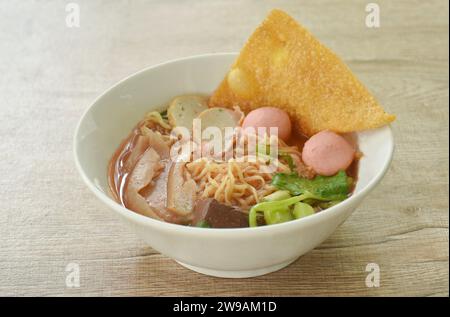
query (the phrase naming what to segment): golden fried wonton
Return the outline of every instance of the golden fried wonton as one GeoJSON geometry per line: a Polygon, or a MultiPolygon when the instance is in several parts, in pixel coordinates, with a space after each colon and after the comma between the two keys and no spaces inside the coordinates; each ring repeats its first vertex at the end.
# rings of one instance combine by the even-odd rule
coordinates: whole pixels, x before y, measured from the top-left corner
{"type": "Polygon", "coordinates": [[[396,116],[386,113],[371,94],[334,53],[323,45],[309,32],[283,11],[273,10],[248,40],[228,74],[210,98],[209,105],[231,107],[238,104],[245,113],[262,106],[272,106],[281,108],[288,112],[296,127],[302,133],[309,136],[323,130],[330,130],[341,133],[376,128],[392,122],[396,116]]]}

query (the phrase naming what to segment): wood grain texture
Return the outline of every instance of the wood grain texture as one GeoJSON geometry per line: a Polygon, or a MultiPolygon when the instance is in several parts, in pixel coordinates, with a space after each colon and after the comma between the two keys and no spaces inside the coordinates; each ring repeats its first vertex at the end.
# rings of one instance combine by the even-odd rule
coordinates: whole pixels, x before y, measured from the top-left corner
{"type": "Polygon", "coordinates": [[[120,1],[80,0],[81,28],[66,28],[65,2],[55,0],[43,1],[0,1],[0,160],[2,175],[0,179],[0,295],[54,295],[58,296],[117,295],[367,295],[448,296],[449,261],[448,216],[449,199],[448,42],[448,1],[377,1],[381,10],[381,28],[369,29],[364,25],[366,1],[218,1],[120,1]],[[357,75],[374,93],[389,112],[397,114],[397,120],[393,125],[396,142],[396,150],[392,167],[380,185],[342,226],[323,244],[281,271],[257,278],[231,280],[207,277],[187,270],[148,247],[126,228],[85,187],[75,169],[72,157],[72,138],[76,124],[82,113],[94,98],[120,79],[147,66],[170,59],[202,53],[238,50],[255,27],[274,6],[287,11],[342,57],[357,75]],[[81,271],[81,287],[72,289],[65,287],[66,264],[79,263],[81,271]],[[371,261],[380,265],[381,283],[380,288],[367,288],[365,267],[371,261]]]}

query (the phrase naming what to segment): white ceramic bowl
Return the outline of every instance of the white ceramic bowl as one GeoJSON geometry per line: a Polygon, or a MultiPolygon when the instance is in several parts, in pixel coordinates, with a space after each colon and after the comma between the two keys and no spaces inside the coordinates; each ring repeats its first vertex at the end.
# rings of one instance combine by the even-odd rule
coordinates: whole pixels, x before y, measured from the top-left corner
{"type": "Polygon", "coordinates": [[[347,200],[329,209],[302,219],[280,224],[255,228],[223,229],[209,229],[190,227],[166,223],[143,216],[129,210],[115,202],[109,194],[107,178],[107,164],[116,148],[146,112],[159,108],[175,96],[188,93],[199,93],[210,94],[223,78],[236,56],[229,54],[210,54],[179,59],[151,67],[137,73],[123,80],[104,93],[87,109],[77,126],[74,141],[75,162],[84,181],[93,193],[113,211],[154,249],[171,258],[188,268],[204,274],[222,277],[251,277],[273,272],[286,266],[327,239],[335,230],[353,211],[380,181],[388,168],[392,157],[394,145],[391,129],[387,126],[379,129],[357,134],[359,146],[364,155],[360,162],[358,180],[354,194],[347,200]]]}

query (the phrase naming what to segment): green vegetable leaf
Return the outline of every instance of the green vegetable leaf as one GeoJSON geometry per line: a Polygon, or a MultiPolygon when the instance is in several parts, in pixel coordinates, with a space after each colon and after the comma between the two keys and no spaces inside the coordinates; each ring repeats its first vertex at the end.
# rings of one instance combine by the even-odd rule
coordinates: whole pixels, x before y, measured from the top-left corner
{"type": "Polygon", "coordinates": [[[195,226],[197,227],[206,228],[210,228],[210,227],[209,223],[205,220],[199,220],[201,221],[197,222],[195,226]]]}
{"type": "Polygon", "coordinates": [[[257,216],[259,212],[263,213],[266,224],[273,224],[288,221],[294,219],[289,208],[292,205],[310,197],[309,193],[303,195],[297,196],[282,200],[271,201],[267,201],[259,203],[255,205],[250,209],[249,216],[249,227],[257,227],[257,216]]]}
{"type": "Polygon", "coordinates": [[[312,206],[303,202],[299,202],[294,205],[293,214],[296,219],[302,218],[310,215],[314,214],[314,210],[312,206]]]}
{"type": "Polygon", "coordinates": [[[291,196],[288,190],[279,190],[275,192],[264,197],[263,200],[264,201],[278,201],[290,198],[291,196]]]}
{"type": "Polygon", "coordinates": [[[275,224],[290,221],[294,219],[291,212],[289,207],[285,207],[281,209],[277,209],[269,211],[265,211],[264,214],[264,219],[267,225],[275,224]]]}
{"type": "Polygon", "coordinates": [[[272,180],[272,185],[281,190],[287,190],[294,196],[308,193],[311,194],[313,199],[328,201],[334,200],[335,201],[340,201],[346,199],[350,190],[352,179],[348,177],[344,171],[340,171],[336,175],[327,177],[328,176],[317,176],[312,180],[301,177],[296,174],[287,174],[279,173],[274,176],[272,180]]]}
{"type": "Polygon", "coordinates": [[[317,204],[318,207],[322,209],[326,209],[331,207],[339,203],[341,201],[324,201],[326,202],[321,202],[317,204]]]}

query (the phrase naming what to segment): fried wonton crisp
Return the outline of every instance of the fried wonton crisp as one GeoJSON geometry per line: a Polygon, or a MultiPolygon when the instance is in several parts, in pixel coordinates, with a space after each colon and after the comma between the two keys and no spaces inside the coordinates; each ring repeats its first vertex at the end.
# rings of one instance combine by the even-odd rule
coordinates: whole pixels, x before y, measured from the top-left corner
{"type": "Polygon", "coordinates": [[[308,31],[282,10],[273,10],[251,36],[227,75],[210,99],[209,106],[219,106],[232,107],[238,104],[245,113],[262,106],[271,106],[278,107],[288,112],[297,129],[306,136],[310,136],[320,131],[327,130],[343,133],[376,128],[392,122],[396,117],[385,112],[374,97],[352,73],[339,57],[321,43],[308,31]]]}

